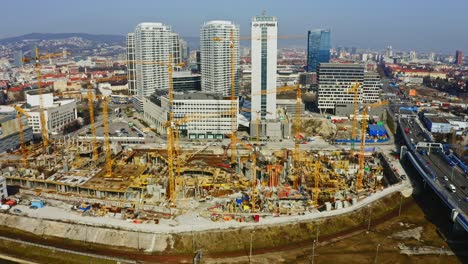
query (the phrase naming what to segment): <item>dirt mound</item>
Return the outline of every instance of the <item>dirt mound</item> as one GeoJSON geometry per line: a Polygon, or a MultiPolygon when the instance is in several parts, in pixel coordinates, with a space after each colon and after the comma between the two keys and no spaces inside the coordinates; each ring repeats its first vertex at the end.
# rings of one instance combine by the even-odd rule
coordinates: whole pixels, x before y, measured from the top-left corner
{"type": "Polygon", "coordinates": [[[337,129],[336,125],[332,123],[328,120],[323,118],[313,118],[309,119],[303,119],[302,121],[301,128],[301,132],[306,136],[314,136],[318,135],[323,137],[324,138],[329,138],[333,137],[336,133],[337,129]]]}

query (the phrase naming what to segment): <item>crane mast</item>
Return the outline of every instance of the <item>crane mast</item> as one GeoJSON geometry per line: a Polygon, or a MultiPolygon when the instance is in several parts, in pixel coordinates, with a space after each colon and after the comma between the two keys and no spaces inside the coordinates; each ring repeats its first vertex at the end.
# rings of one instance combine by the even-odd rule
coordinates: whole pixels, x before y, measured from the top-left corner
{"type": "Polygon", "coordinates": [[[108,99],[106,96],[103,100],[103,115],[104,121],[103,119],[104,125],[104,144],[105,148],[106,164],[106,170],[105,177],[109,178],[112,177],[112,162],[111,151],[109,135],[109,126],[108,105],[108,99]]]}
{"type": "Polygon", "coordinates": [[[235,69],[235,58],[234,53],[235,49],[234,44],[234,31],[235,30],[231,29],[230,36],[230,60],[231,94],[231,151],[231,164],[235,164],[237,162],[236,158],[237,130],[237,110],[236,112],[237,106],[236,92],[235,69]]]}
{"type": "Polygon", "coordinates": [[[91,84],[88,80],[87,89],[87,93],[89,109],[90,121],[90,126],[92,134],[92,139],[93,157],[92,157],[95,162],[98,160],[98,148],[96,138],[96,130],[94,116],[94,98],[91,84]]]}
{"type": "Polygon", "coordinates": [[[366,105],[363,112],[363,116],[361,130],[360,149],[358,162],[359,166],[359,168],[357,176],[356,187],[357,191],[358,191],[362,190],[363,186],[364,169],[365,157],[365,146],[366,132],[368,125],[368,111],[372,108],[374,108],[380,106],[387,105],[389,102],[386,100],[378,102],[377,102],[366,105]]]}
{"type": "Polygon", "coordinates": [[[39,50],[36,46],[35,53],[35,65],[37,81],[38,88],[38,92],[40,103],[39,110],[41,129],[43,144],[44,152],[47,148],[49,143],[49,137],[47,129],[46,124],[44,109],[43,98],[42,83],[41,68],[39,52],[39,50]]]}

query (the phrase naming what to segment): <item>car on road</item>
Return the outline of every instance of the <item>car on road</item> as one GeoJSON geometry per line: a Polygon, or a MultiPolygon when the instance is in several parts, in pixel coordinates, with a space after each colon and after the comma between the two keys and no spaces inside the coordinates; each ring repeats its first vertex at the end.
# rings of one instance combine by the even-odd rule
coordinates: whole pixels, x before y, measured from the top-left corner
{"type": "Polygon", "coordinates": [[[406,180],[406,175],[402,175],[400,176],[401,180],[406,180]]]}
{"type": "Polygon", "coordinates": [[[454,185],[453,184],[449,184],[447,187],[447,188],[450,192],[455,193],[456,191],[456,189],[454,185]]]}
{"type": "Polygon", "coordinates": [[[34,205],[32,205],[28,208],[35,210],[36,209],[38,209],[38,207],[34,205]]]}
{"type": "Polygon", "coordinates": [[[464,200],[466,202],[468,202],[468,197],[465,197],[464,200]]]}
{"type": "Polygon", "coordinates": [[[449,180],[447,176],[443,176],[443,178],[446,182],[447,181],[449,180]]]}

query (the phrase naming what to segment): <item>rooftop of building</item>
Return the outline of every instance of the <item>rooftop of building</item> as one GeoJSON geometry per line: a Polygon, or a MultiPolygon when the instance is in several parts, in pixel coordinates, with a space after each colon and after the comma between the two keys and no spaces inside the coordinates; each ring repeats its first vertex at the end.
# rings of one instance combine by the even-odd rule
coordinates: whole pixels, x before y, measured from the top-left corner
{"type": "Polygon", "coordinates": [[[355,63],[320,63],[320,68],[356,68],[363,68],[365,67],[361,64],[355,63]]]}
{"type": "Polygon", "coordinates": [[[205,22],[204,25],[233,25],[235,24],[231,21],[217,20],[213,20],[211,21],[205,22]]]}
{"type": "Polygon", "coordinates": [[[277,22],[277,18],[273,16],[267,16],[265,12],[261,15],[252,17],[252,22],[277,22]]]}
{"type": "MultiPolygon", "coordinates": [[[[230,98],[229,97],[225,97],[221,94],[211,93],[205,93],[197,91],[193,91],[195,92],[175,93],[174,94],[174,100],[230,100],[230,98]]],[[[167,97],[167,91],[160,90],[162,91],[157,91],[150,96],[152,97],[167,97]]]]}
{"type": "Polygon", "coordinates": [[[444,123],[449,124],[448,120],[446,118],[439,116],[427,116],[428,119],[433,123],[444,123]]]}

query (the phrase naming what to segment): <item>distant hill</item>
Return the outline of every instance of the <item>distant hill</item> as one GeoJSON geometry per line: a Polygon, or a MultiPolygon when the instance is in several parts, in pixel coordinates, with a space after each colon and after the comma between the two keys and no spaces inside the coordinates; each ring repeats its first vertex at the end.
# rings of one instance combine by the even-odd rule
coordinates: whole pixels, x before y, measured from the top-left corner
{"type": "Polygon", "coordinates": [[[13,37],[8,38],[0,39],[0,44],[6,44],[10,43],[21,42],[25,40],[43,40],[64,39],[74,37],[79,37],[90,41],[110,43],[125,43],[125,36],[117,35],[96,34],[78,33],[31,33],[29,34],[13,37]]]}

